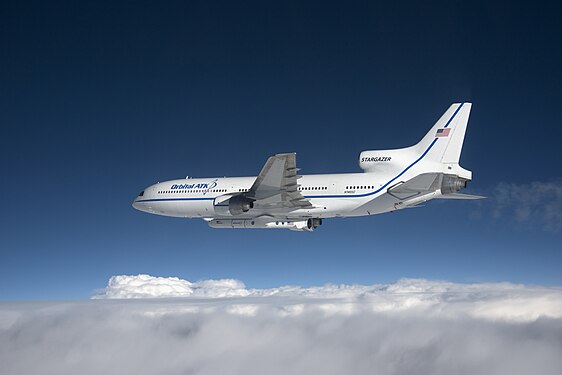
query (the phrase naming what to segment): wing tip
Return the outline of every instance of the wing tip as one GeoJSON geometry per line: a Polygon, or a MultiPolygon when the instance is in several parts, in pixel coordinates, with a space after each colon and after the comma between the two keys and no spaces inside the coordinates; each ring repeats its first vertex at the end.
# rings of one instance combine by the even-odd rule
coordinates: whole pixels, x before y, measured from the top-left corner
{"type": "Polygon", "coordinates": [[[270,156],[273,157],[281,157],[294,156],[292,155],[296,156],[296,152],[289,152],[287,153],[277,153],[270,156]]]}

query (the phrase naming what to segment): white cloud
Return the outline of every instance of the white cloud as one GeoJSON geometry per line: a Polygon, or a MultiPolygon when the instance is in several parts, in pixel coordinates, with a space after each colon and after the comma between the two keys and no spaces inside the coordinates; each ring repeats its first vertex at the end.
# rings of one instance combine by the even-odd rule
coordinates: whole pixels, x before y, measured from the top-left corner
{"type": "Polygon", "coordinates": [[[466,284],[421,280],[401,280],[393,284],[363,285],[330,285],[312,288],[286,287],[267,289],[249,289],[237,280],[210,280],[194,283],[176,278],[157,278],[141,275],[114,277],[97,297],[134,299],[107,299],[73,302],[0,303],[0,360],[3,374],[115,374],[131,373],[154,374],[382,374],[561,374],[562,368],[562,289],[500,283],[466,284]],[[172,295],[184,298],[139,298],[172,295]]]}
{"type": "Polygon", "coordinates": [[[533,182],[528,184],[506,183],[501,183],[496,186],[492,195],[492,199],[486,203],[494,204],[493,216],[497,218],[508,218],[518,223],[535,226],[538,225],[544,229],[551,232],[559,232],[562,228],[562,181],[553,181],[551,182],[533,182]]]}
{"type": "Polygon", "coordinates": [[[142,274],[135,276],[120,275],[111,277],[106,288],[100,294],[93,297],[94,298],[126,299],[135,298],[168,297],[184,297],[188,296],[213,297],[246,296],[247,292],[243,283],[237,280],[230,279],[212,280],[206,280],[198,282],[192,282],[174,277],[156,277],[142,274]]]}
{"type": "MultiPolygon", "coordinates": [[[[461,312],[473,317],[527,321],[544,316],[555,318],[562,318],[562,289],[526,286],[507,283],[492,283],[464,284],[418,279],[403,279],[391,284],[359,285],[328,285],[306,288],[294,286],[285,286],[268,289],[249,289],[239,280],[227,279],[192,282],[174,277],[155,277],[147,275],[111,277],[107,287],[99,291],[93,299],[124,299],[181,297],[186,298],[207,299],[231,297],[248,297],[243,300],[246,310],[251,303],[260,304],[271,301],[265,297],[277,297],[288,303],[289,307],[284,306],[284,311],[292,310],[294,305],[304,301],[306,306],[312,305],[327,312],[353,311],[359,308],[377,312],[423,311],[427,314],[445,316],[454,316],[461,312]]],[[[231,308],[239,309],[235,303],[231,308]]]]}

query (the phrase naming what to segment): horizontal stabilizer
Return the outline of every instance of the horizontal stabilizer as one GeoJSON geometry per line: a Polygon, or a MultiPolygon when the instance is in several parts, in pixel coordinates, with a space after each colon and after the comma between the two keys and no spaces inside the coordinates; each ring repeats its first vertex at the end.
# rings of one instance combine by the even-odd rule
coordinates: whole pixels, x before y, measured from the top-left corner
{"type": "Polygon", "coordinates": [[[452,194],[447,194],[438,196],[435,198],[442,199],[451,199],[470,200],[483,199],[488,198],[484,196],[455,193],[450,193],[452,194]]]}
{"type": "Polygon", "coordinates": [[[441,174],[435,173],[426,173],[417,176],[405,182],[400,182],[392,186],[388,189],[388,193],[396,198],[403,200],[429,193],[438,190],[441,184],[441,174]]]}

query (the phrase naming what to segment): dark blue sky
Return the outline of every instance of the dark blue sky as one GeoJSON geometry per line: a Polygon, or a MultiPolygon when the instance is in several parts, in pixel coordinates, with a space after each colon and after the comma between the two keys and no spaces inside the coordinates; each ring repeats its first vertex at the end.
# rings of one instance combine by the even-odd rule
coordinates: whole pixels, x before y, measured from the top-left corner
{"type": "Polygon", "coordinates": [[[298,1],[236,2],[30,2],[4,1],[0,15],[0,141],[3,205],[0,216],[0,299],[86,298],[112,275],[141,273],[196,279],[232,277],[245,281],[250,288],[287,284],[360,283],[388,282],[403,277],[439,278],[455,281],[505,281],[550,284],[562,284],[562,235],[544,224],[561,217],[561,197],[554,194],[554,215],[542,216],[549,194],[531,201],[531,215],[514,220],[517,204],[497,210],[496,193],[508,184],[536,194],[530,183],[538,181],[555,189],[560,183],[562,105],[562,35],[558,8],[550,4],[449,1],[441,3],[302,2],[298,1]],[[491,196],[486,202],[435,202],[424,208],[365,218],[328,220],[317,232],[211,230],[203,221],[174,219],[147,215],[134,210],[130,202],[141,189],[157,181],[187,176],[256,175],[271,153],[296,151],[302,173],[329,173],[359,171],[357,160],[360,150],[409,146],[418,141],[453,101],[474,102],[461,164],[475,173],[470,191],[491,196]]]}

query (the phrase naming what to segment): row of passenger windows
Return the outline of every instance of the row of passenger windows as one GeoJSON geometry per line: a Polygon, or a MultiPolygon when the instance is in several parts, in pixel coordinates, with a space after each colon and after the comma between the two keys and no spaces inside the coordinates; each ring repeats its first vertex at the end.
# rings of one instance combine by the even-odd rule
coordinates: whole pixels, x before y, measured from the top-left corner
{"type": "Polygon", "coordinates": [[[225,192],[228,190],[224,189],[209,189],[211,190],[205,189],[201,189],[203,190],[178,190],[162,191],[158,191],[158,194],[162,194],[181,193],[191,193],[210,192],[225,192]]]}
{"type": "MultiPolygon", "coordinates": [[[[176,190],[162,191],[158,191],[158,194],[185,193],[190,193],[213,192],[227,192],[227,189],[211,189],[209,190],[203,189],[201,190],[176,190]]],[[[301,191],[310,191],[327,190],[329,187],[317,186],[313,186],[309,187],[299,187],[298,190],[301,191]]],[[[346,190],[355,189],[374,189],[374,186],[367,186],[363,185],[361,186],[346,186],[346,190]]],[[[251,189],[238,189],[238,192],[247,192],[251,189]]]]}
{"type": "Polygon", "coordinates": [[[329,189],[327,187],[323,187],[319,186],[320,187],[301,187],[297,190],[303,191],[316,190],[325,190],[329,189]]]}
{"type": "Polygon", "coordinates": [[[346,186],[346,190],[353,189],[374,189],[374,186],[346,186]]]}
{"type": "MultiPolygon", "coordinates": [[[[225,192],[228,190],[224,189],[214,189],[208,190],[202,189],[204,190],[178,190],[162,191],[158,191],[158,194],[184,193],[189,193],[210,192],[225,192]]],[[[326,190],[329,188],[327,187],[300,187],[299,190],[301,191],[322,190],[326,190]]],[[[238,189],[238,192],[247,192],[251,189],[238,189]]]]}

